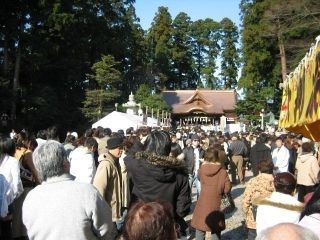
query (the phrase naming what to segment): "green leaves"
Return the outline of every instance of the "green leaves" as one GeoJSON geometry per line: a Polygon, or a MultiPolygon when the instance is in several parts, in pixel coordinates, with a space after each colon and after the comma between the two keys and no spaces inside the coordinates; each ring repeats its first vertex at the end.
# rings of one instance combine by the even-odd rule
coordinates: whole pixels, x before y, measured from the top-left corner
{"type": "Polygon", "coordinates": [[[90,85],[93,86],[91,89],[87,89],[85,93],[85,100],[83,104],[82,112],[92,121],[97,120],[104,116],[106,112],[106,108],[108,104],[115,101],[120,95],[119,87],[119,83],[121,80],[121,73],[116,68],[119,64],[119,62],[115,61],[113,56],[108,55],[102,56],[101,61],[94,64],[91,68],[95,75],[87,75],[90,79],[90,85]]]}
{"type": "Polygon", "coordinates": [[[144,84],[142,84],[138,89],[135,95],[135,99],[137,103],[141,103],[142,107],[146,107],[147,106],[151,111],[152,107],[155,111],[160,110],[158,111],[164,110],[168,110],[169,108],[164,100],[160,94],[152,94],[152,91],[148,85],[144,84]]]}

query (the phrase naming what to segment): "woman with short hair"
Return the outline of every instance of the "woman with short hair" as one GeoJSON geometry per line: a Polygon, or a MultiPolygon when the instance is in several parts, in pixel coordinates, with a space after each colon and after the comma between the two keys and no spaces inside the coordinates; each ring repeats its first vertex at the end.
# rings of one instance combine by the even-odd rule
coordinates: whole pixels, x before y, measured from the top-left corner
{"type": "Polygon", "coordinates": [[[260,197],[265,197],[271,194],[274,190],[274,185],[273,168],[274,166],[272,161],[270,157],[270,159],[266,159],[262,160],[258,163],[259,174],[251,179],[249,181],[246,186],[242,202],[242,208],[245,215],[246,226],[248,230],[248,240],[254,240],[256,237],[256,227],[255,214],[256,206],[252,205],[254,200],[260,197]]]}

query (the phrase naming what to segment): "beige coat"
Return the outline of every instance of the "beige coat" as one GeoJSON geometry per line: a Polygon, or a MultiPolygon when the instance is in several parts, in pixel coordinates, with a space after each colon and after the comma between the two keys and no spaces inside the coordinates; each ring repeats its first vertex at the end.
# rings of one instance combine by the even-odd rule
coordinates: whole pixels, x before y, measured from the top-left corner
{"type": "Polygon", "coordinates": [[[318,162],[316,158],[311,154],[313,153],[308,153],[299,156],[296,162],[297,180],[297,184],[300,184],[306,186],[313,186],[317,184],[318,182],[317,176],[320,170],[318,162]]]}
{"type": "Polygon", "coordinates": [[[115,159],[109,152],[99,157],[100,162],[98,166],[96,174],[94,178],[93,184],[104,198],[112,210],[112,222],[118,221],[121,216],[122,201],[121,186],[121,171],[118,159],[115,159]]]}
{"type": "Polygon", "coordinates": [[[256,222],[255,222],[252,210],[253,202],[256,199],[261,197],[265,197],[269,195],[275,190],[274,187],[274,182],[273,184],[274,179],[272,174],[260,173],[260,174],[253,178],[249,180],[248,184],[247,182],[242,202],[242,206],[245,217],[247,228],[254,229],[256,229],[256,222]]]}

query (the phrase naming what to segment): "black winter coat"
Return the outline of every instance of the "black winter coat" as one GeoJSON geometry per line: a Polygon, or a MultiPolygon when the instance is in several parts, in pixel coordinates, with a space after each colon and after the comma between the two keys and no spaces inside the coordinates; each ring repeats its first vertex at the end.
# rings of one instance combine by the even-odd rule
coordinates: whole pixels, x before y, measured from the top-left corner
{"type": "MultiPolygon", "coordinates": [[[[188,174],[192,174],[194,173],[195,159],[194,148],[191,146],[183,149],[184,159],[188,174]]],[[[199,148],[199,155],[200,159],[203,158],[204,158],[205,151],[201,148],[199,148]]]]}
{"type": "Polygon", "coordinates": [[[250,155],[250,160],[254,176],[257,176],[259,173],[258,165],[261,160],[269,159],[273,158],[271,156],[271,149],[268,147],[263,143],[257,143],[251,148],[250,155]]]}
{"type": "Polygon", "coordinates": [[[177,217],[183,218],[189,213],[191,204],[191,197],[187,174],[185,173],[183,160],[179,160],[174,158],[153,155],[145,152],[140,152],[133,156],[127,156],[124,160],[133,183],[133,187],[131,199],[131,203],[141,200],[147,202],[159,200],[169,202],[172,206],[177,219],[177,217]]]}

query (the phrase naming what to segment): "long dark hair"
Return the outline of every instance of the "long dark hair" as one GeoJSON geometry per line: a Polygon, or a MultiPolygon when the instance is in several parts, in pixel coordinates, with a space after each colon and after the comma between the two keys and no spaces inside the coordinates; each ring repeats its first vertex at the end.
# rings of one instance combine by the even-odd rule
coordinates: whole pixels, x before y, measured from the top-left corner
{"type": "Polygon", "coordinates": [[[161,156],[167,156],[170,154],[171,148],[171,141],[169,133],[165,131],[160,131],[154,130],[156,131],[152,131],[148,136],[144,144],[144,151],[155,154],[161,156]]]}

